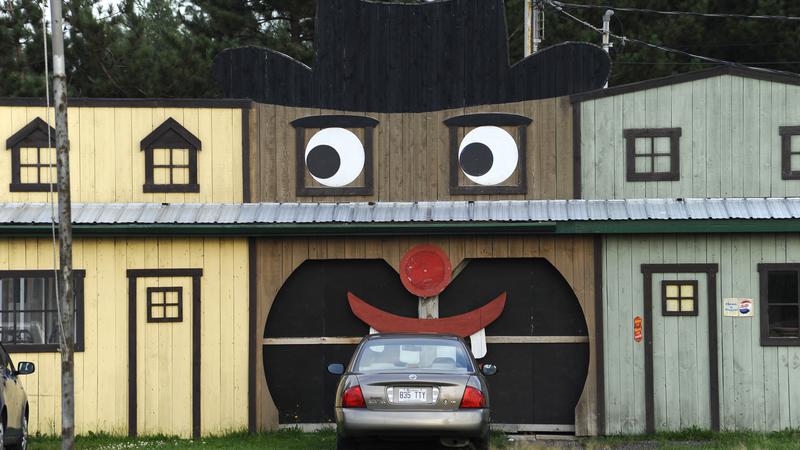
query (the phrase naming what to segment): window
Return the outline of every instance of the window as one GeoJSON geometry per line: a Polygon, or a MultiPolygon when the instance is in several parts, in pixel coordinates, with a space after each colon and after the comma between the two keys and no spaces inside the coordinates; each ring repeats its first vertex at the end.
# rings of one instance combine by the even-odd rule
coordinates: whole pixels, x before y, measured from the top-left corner
{"type": "Polygon", "coordinates": [[[681,280],[677,281],[669,280],[664,280],[662,283],[662,314],[665,316],[698,316],[698,304],[697,300],[698,284],[698,280],[681,280]]]}
{"type": "Polygon", "coordinates": [[[498,113],[479,113],[450,117],[443,122],[449,129],[450,155],[450,193],[455,195],[466,194],[523,194],[527,192],[526,175],[527,127],[532,122],[530,118],[514,114],[498,113]]]}
{"type": "Polygon", "coordinates": [[[5,147],[11,151],[11,177],[10,192],[44,192],[57,189],[55,184],[56,180],[55,173],[56,160],[55,137],[55,130],[47,125],[42,119],[36,118],[8,139],[5,147]]]}
{"type": "Polygon", "coordinates": [[[296,195],[301,196],[321,196],[372,195],[374,191],[373,184],[373,144],[374,128],[380,123],[372,118],[364,116],[332,115],[302,117],[291,122],[296,134],[296,195]]]}
{"type": "Polygon", "coordinates": [[[800,264],[759,264],[760,282],[760,306],[761,344],[766,346],[783,345],[800,346],[800,264]]]}
{"type": "Polygon", "coordinates": [[[679,179],[679,142],[681,134],[681,128],[655,128],[651,129],[627,129],[623,131],[626,142],[626,181],[674,181],[679,179]]]}
{"type": "Polygon", "coordinates": [[[800,180],[800,126],[786,126],[778,128],[781,136],[782,145],[781,149],[782,161],[782,179],[787,180],[800,180]]]}
{"type": "MultiPolygon", "coordinates": [[[[8,350],[14,352],[37,352],[58,351],[61,336],[57,300],[56,281],[52,270],[31,270],[29,271],[0,271],[0,338],[8,350]]],[[[75,319],[76,326],[75,335],[76,350],[83,351],[83,287],[84,271],[74,271],[75,319]]]]}
{"type": "Polygon", "coordinates": [[[173,119],[169,118],[160,126],[141,141],[140,147],[145,153],[145,183],[142,191],[146,193],[165,192],[181,192],[194,193],[199,192],[199,185],[197,181],[197,153],[201,148],[201,141],[173,119]]]}
{"type": "Polygon", "coordinates": [[[182,287],[149,287],[147,290],[147,322],[182,322],[182,311],[183,291],[182,287]]]}

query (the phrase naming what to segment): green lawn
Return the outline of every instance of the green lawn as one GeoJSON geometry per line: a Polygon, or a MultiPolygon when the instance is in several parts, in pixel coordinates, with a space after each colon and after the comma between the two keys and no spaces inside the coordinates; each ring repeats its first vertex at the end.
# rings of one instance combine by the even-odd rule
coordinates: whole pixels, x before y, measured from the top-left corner
{"type": "MultiPolygon", "coordinates": [[[[617,436],[583,439],[575,441],[531,441],[519,439],[512,441],[502,434],[496,433],[493,437],[493,448],[506,450],[556,448],[617,449],[648,449],[652,448],[669,449],[778,449],[794,450],[800,449],[800,430],[775,433],[716,433],[691,430],[678,433],[664,433],[653,436],[617,436]]],[[[252,435],[237,433],[219,437],[210,437],[197,440],[187,440],[170,437],[153,437],[132,439],[100,435],[84,436],[77,438],[77,449],[101,449],[116,450],[139,449],[256,449],[262,450],[335,449],[335,436],[332,430],[309,433],[291,430],[277,432],[252,435]]],[[[61,447],[58,439],[51,437],[33,437],[31,444],[31,449],[56,450],[61,447]]]]}

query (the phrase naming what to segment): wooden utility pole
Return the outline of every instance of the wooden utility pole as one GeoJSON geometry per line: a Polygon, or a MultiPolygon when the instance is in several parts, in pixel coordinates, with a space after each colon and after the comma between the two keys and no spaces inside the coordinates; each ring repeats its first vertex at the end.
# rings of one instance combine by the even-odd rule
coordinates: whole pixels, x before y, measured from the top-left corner
{"type": "Polygon", "coordinates": [[[72,242],[69,149],[67,119],[67,100],[62,11],[61,0],[51,0],[51,9],[54,99],[57,158],[57,172],[60,252],[59,309],[61,318],[63,338],[61,348],[62,450],[73,450],[75,438],[74,403],[74,333],[75,329],[72,266],[72,242]]]}
{"type": "Polygon", "coordinates": [[[524,33],[525,37],[524,48],[524,56],[528,56],[538,51],[542,41],[544,18],[541,0],[525,0],[524,13],[524,33]]]}

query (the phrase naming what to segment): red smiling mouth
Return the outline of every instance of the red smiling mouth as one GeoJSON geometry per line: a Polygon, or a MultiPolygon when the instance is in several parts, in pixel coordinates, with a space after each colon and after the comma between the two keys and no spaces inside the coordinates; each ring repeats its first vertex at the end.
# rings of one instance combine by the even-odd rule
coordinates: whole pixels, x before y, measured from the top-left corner
{"type": "Polygon", "coordinates": [[[362,300],[352,293],[348,292],[348,302],[354,314],[361,320],[379,332],[388,333],[417,333],[422,332],[451,334],[466,337],[471,335],[486,327],[498,318],[504,309],[506,298],[506,293],[501,294],[493,300],[481,307],[466,313],[450,317],[434,319],[423,319],[403,317],[378,309],[362,300]]]}

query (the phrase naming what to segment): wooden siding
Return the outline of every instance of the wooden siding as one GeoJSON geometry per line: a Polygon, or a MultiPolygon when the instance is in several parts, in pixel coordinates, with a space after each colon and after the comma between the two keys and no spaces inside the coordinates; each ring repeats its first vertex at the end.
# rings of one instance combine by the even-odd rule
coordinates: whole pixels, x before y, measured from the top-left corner
{"type": "MultiPolygon", "coordinates": [[[[239,202],[243,201],[242,174],[242,114],[240,109],[206,108],[170,108],[70,107],[69,120],[72,199],[76,202],[166,202],[172,203],[193,202],[239,202]],[[203,149],[198,152],[198,173],[199,193],[144,193],[142,188],[145,181],[145,152],[140,150],[140,141],[171,116],[201,140],[203,149]]],[[[3,144],[0,154],[0,202],[46,202],[49,193],[8,192],[11,181],[11,151],[5,149],[5,140],[36,117],[45,119],[46,108],[33,106],[0,106],[0,140],[3,144]]],[[[51,113],[50,124],[54,123],[51,113]]]]}
{"type": "Polygon", "coordinates": [[[620,198],[751,197],[779,197],[800,195],[800,180],[781,180],[781,139],[778,133],[779,126],[800,125],[800,86],[728,75],[714,77],[627,93],[586,101],[580,104],[581,161],[582,198],[597,199],[620,198]],[[681,127],[680,148],[680,179],[675,181],[626,182],[624,129],[681,127]]]}
{"type": "Polygon", "coordinates": [[[250,163],[253,202],[365,201],[413,201],[495,199],[557,199],[573,198],[572,109],[567,96],[550,99],[455,109],[423,113],[355,113],[313,108],[299,108],[256,103],[251,114],[250,163]],[[514,195],[450,195],[449,190],[449,129],[442,121],[450,117],[477,112],[499,112],[523,115],[533,120],[527,131],[527,193],[514,195]],[[379,121],[374,133],[373,152],[374,194],[369,196],[331,196],[299,197],[295,193],[296,159],[295,130],[289,123],[298,118],[323,114],[366,115],[379,121]]]}
{"type": "MultiPolygon", "coordinates": [[[[128,421],[128,288],[127,269],[199,268],[204,271],[201,280],[202,392],[202,431],[204,435],[245,428],[247,424],[247,400],[248,272],[246,239],[190,238],[165,238],[161,239],[78,239],[74,246],[74,263],[76,268],[85,270],[84,320],[85,352],[76,353],[75,393],[77,433],[100,432],[126,434],[128,421]]],[[[139,331],[138,358],[139,415],[150,413],[149,422],[173,415],[176,427],[157,429],[168,434],[190,435],[191,404],[186,404],[187,395],[176,395],[191,388],[191,379],[163,369],[191,360],[191,330],[166,332],[170,324],[140,324],[140,328],[157,327],[156,334],[139,331]],[[158,404],[157,399],[169,397],[173,390],[172,403],[158,404]],[[148,398],[157,403],[148,406],[148,398]]],[[[21,377],[31,407],[30,428],[31,433],[57,434],[60,429],[60,356],[56,353],[17,353],[12,355],[14,361],[28,360],[36,363],[36,374],[21,377]]],[[[54,266],[51,239],[0,239],[0,270],[50,269],[54,266]]],[[[184,291],[184,326],[191,326],[191,297],[184,291]]],[[[143,314],[146,300],[139,296],[138,312],[143,314]]]]}
{"type": "MultiPolygon", "coordinates": [[[[718,315],[718,367],[720,414],[720,425],[723,430],[779,430],[800,425],[800,347],[761,347],[758,317],[750,318],[721,317],[722,298],[732,297],[753,298],[757,307],[760,301],[758,263],[800,262],[800,235],[764,234],[760,235],[688,236],[615,236],[603,238],[603,283],[605,412],[606,434],[645,432],[645,362],[644,342],[636,343],[633,338],[633,317],[643,315],[643,277],[640,264],[687,263],[718,263],[716,309],[712,312],[718,315]]],[[[654,340],[654,361],[672,359],[681,362],[677,375],[688,380],[684,386],[694,390],[706,400],[709,392],[704,392],[708,377],[703,371],[704,364],[691,365],[685,345],[696,346],[699,353],[708,338],[704,320],[696,322],[697,341],[684,341],[683,325],[688,325],[682,316],[670,333],[681,334],[665,343],[654,340]],[[699,378],[692,381],[695,372],[699,378]]],[[[702,406],[708,402],[692,402],[683,394],[667,400],[666,407],[677,411],[681,418],[703,413],[702,406]]],[[[673,429],[683,427],[685,420],[676,421],[672,415],[665,428],[673,429]]],[[[656,395],[660,382],[662,391],[673,382],[655,377],[656,395]]],[[[657,412],[656,418],[664,416],[657,412]]]]}
{"type": "Polygon", "coordinates": [[[587,323],[590,348],[589,370],[584,388],[576,409],[576,435],[597,435],[597,358],[595,337],[595,312],[594,243],[591,238],[578,237],[544,238],[535,237],[453,238],[422,238],[319,239],[257,240],[257,265],[260,275],[257,284],[257,300],[255,330],[251,334],[252,344],[255,351],[255,428],[259,430],[275,429],[278,424],[278,414],[269,392],[263,370],[262,335],[272,303],[278,291],[292,272],[307,259],[359,259],[368,258],[385,259],[396,271],[405,250],[418,243],[430,243],[442,247],[448,255],[454,268],[465,258],[530,257],[541,257],[547,259],[565,278],[575,293],[582,308],[587,323]]]}

